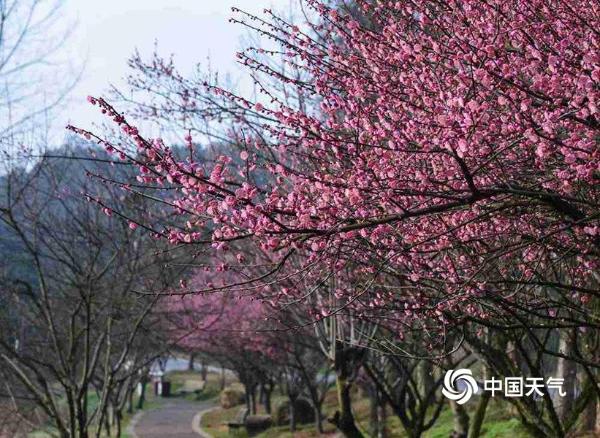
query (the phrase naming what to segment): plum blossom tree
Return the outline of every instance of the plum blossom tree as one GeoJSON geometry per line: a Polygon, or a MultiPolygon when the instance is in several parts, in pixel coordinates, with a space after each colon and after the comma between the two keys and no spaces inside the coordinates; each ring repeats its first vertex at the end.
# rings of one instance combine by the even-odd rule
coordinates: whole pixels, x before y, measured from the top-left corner
{"type": "MultiPolygon", "coordinates": [[[[263,393],[266,385],[269,398],[272,387],[274,365],[279,347],[273,341],[273,337],[262,333],[268,309],[258,300],[240,295],[214,293],[188,296],[172,296],[164,298],[163,312],[169,322],[169,332],[174,344],[183,349],[207,354],[234,371],[246,390],[246,401],[249,412],[256,413],[257,407],[256,395],[259,387],[263,393]]],[[[190,281],[193,286],[202,287],[219,277],[217,273],[201,270],[194,275],[190,281]]],[[[270,402],[265,401],[266,406],[270,406],[270,402]]]]}
{"type": "MultiPolygon", "coordinates": [[[[137,56],[131,63],[142,75],[133,84],[149,93],[151,105],[139,106],[141,116],[174,119],[187,129],[185,144],[192,152],[197,138],[228,146],[208,161],[175,153],[161,138],[148,139],[104,98],[89,98],[122,129],[122,138],[116,142],[77,128],[73,130],[100,143],[140,170],[135,187],[171,193],[160,202],[186,224],[154,231],[175,244],[210,245],[216,260],[241,248],[269,254],[269,263],[249,267],[242,258],[230,256],[227,265],[243,275],[224,277],[230,282],[182,287],[180,295],[233,291],[271,297],[274,306],[303,301],[313,304],[310,314],[314,323],[347,312],[360,321],[380,321],[399,338],[411,328],[440,334],[456,328],[476,334],[486,326],[523,329],[538,344],[528,322],[535,319],[538,329],[585,328],[592,339],[598,337],[599,195],[598,103],[600,76],[598,5],[592,1],[509,0],[397,1],[357,0],[353,15],[316,0],[305,0],[318,18],[307,26],[294,25],[267,10],[262,18],[235,11],[235,20],[276,43],[277,49],[250,48],[237,55],[254,79],[261,97],[250,100],[209,80],[186,80],[176,72],[172,63],[156,58],[146,64],[137,56]],[[226,126],[215,135],[205,127],[219,122],[226,126]]],[[[593,352],[579,351],[567,357],[595,370],[593,352]]],[[[565,431],[558,418],[540,433],[559,436],[565,431]]],[[[444,337],[432,336],[431,349],[437,348],[444,337]]],[[[555,358],[566,354],[552,350],[555,358]]]]}
{"type": "MultiPolygon", "coordinates": [[[[590,286],[590,274],[597,266],[597,196],[598,161],[596,105],[599,75],[594,4],[564,2],[555,8],[548,2],[453,2],[442,6],[435,2],[357,2],[376,24],[376,31],[316,1],[308,2],[323,18],[319,29],[327,35],[327,46],[277,17],[259,23],[259,32],[277,40],[287,49],[283,56],[292,69],[304,72],[310,82],[279,75],[251,56],[252,49],[239,55],[252,71],[266,73],[321,101],[317,110],[287,103],[263,88],[269,103],[253,103],[216,86],[192,91],[220,96],[230,107],[241,108],[228,133],[241,149],[238,159],[222,155],[212,165],[178,159],[160,139],[148,140],[103,99],[89,98],[118,123],[140,149],[136,156],[83,130],[78,130],[140,166],[140,181],[177,186],[179,195],[171,202],[175,210],[190,220],[188,230],[167,230],[171,242],[194,243],[209,229],[214,248],[226,249],[230,241],[247,238],[284,258],[292,251],[302,251],[308,264],[320,260],[335,260],[336,270],[350,261],[363,264],[366,270],[391,273],[424,290],[433,285],[443,285],[445,298],[429,304],[432,316],[477,296],[517,284],[551,286],[561,290],[575,290],[583,303],[598,293],[590,286]],[[546,268],[566,258],[573,262],[561,278],[549,274],[546,268]],[[269,179],[257,177],[267,171],[269,179]],[[507,261],[501,269],[498,260],[507,261]]],[[[218,105],[205,101],[204,117],[218,105]]],[[[483,313],[483,309],[471,303],[468,311],[483,313]]],[[[162,75],[174,74],[163,66],[162,75]]],[[[194,100],[188,89],[186,101],[194,100]]]]}

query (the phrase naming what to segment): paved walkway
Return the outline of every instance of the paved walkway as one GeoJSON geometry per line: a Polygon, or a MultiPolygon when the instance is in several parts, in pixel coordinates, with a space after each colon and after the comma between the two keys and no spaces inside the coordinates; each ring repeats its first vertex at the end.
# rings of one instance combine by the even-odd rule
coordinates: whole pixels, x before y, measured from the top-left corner
{"type": "Polygon", "coordinates": [[[168,398],[157,408],[142,412],[140,417],[136,419],[135,425],[133,426],[134,436],[138,438],[200,438],[202,435],[195,431],[192,423],[199,412],[209,409],[214,406],[214,401],[208,401],[194,402],[180,398],[168,398]]]}

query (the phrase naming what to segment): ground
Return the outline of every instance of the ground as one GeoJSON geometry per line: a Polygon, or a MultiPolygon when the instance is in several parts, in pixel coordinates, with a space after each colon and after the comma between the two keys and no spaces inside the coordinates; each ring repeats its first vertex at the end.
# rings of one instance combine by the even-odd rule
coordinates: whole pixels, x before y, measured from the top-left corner
{"type": "Polygon", "coordinates": [[[133,429],[137,438],[162,438],[166,437],[175,438],[199,438],[199,435],[193,429],[192,423],[195,416],[200,412],[213,406],[213,402],[209,400],[197,402],[188,400],[180,397],[174,397],[166,400],[157,407],[151,410],[142,413],[135,425],[133,429]]]}
{"type": "MultiPolygon", "coordinates": [[[[197,414],[216,405],[216,398],[220,391],[220,375],[216,373],[208,373],[207,382],[202,391],[186,391],[187,388],[195,388],[202,378],[198,372],[175,371],[169,373],[167,377],[171,384],[173,397],[160,399],[155,407],[139,413],[130,429],[134,438],[157,438],[161,437],[186,438],[199,438],[199,434],[193,430],[192,423],[197,414]]],[[[227,376],[226,383],[231,383],[231,376],[227,376]]]]}

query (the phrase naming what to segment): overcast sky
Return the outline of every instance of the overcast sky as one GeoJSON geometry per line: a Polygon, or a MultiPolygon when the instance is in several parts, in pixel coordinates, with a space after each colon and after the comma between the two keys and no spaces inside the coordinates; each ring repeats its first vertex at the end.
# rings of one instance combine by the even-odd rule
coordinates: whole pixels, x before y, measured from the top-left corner
{"type": "Polygon", "coordinates": [[[105,0],[101,1],[83,0],[66,0],[65,9],[67,17],[77,23],[74,34],[68,43],[69,49],[79,59],[86,59],[82,78],[72,91],[68,101],[68,109],[62,112],[57,124],[61,126],[71,123],[84,127],[101,120],[98,114],[85,100],[87,95],[102,95],[109,84],[122,85],[127,72],[126,61],[136,48],[143,54],[150,55],[157,40],[160,54],[167,56],[173,52],[177,65],[183,73],[189,72],[197,62],[204,62],[210,56],[211,66],[222,74],[231,73],[235,79],[240,73],[235,62],[235,53],[241,46],[240,39],[244,32],[243,26],[228,23],[231,13],[231,5],[247,11],[259,12],[268,7],[280,10],[290,6],[290,0],[105,0]]]}

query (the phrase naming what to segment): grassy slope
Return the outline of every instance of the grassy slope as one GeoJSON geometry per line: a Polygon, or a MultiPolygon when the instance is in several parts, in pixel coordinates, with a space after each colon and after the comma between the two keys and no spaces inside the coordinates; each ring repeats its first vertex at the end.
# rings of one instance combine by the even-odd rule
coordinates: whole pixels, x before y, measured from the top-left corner
{"type": "MultiPolygon", "coordinates": [[[[489,438],[499,438],[503,437],[518,438],[526,438],[530,436],[522,427],[517,419],[512,416],[506,403],[500,402],[491,402],[488,408],[484,424],[482,437],[489,438]]],[[[240,406],[228,409],[216,409],[206,414],[201,421],[204,429],[216,438],[247,437],[246,433],[242,431],[230,434],[226,425],[228,421],[233,421],[239,412],[240,406]]],[[[256,438],[292,438],[310,438],[318,436],[312,424],[299,427],[297,432],[292,435],[288,426],[274,427],[256,436],[256,438]]],[[[424,435],[428,438],[447,438],[453,430],[453,417],[449,407],[444,409],[434,427],[424,435]]],[[[356,398],[354,402],[354,410],[360,427],[364,429],[368,428],[369,408],[369,402],[365,399],[356,398]]],[[[388,429],[390,437],[399,438],[406,437],[398,418],[388,411],[388,429]]],[[[334,391],[331,391],[326,400],[324,411],[328,417],[335,411],[337,404],[334,391]]],[[[333,433],[334,429],[331,425],[325,424],[326,431],[333,433]]]]}

